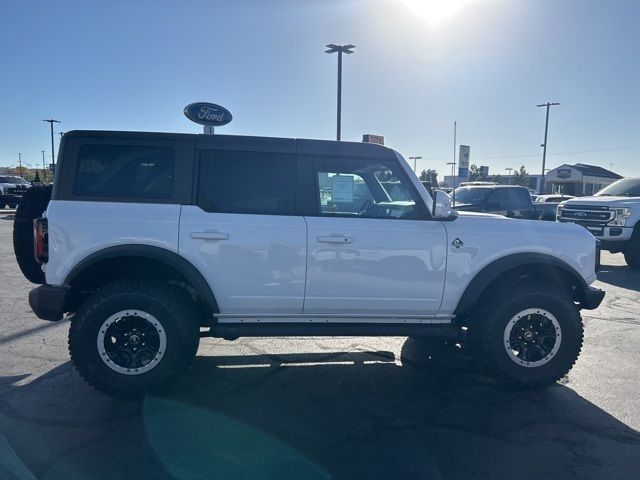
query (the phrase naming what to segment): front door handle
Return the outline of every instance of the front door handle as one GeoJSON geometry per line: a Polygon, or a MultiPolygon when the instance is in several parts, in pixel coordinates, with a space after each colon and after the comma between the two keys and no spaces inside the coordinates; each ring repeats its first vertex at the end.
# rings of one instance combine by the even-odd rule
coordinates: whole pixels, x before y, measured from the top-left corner
{"type": "Polygon", "coordinates": [[[213,232],[191,232],[190,236],[191,239],[214,240],[229,240],[229,233],[213,232]]]}
{"type": "Polygon", "coordinates": [[[317,242],[322,243],[345,244],[349,244],[353,243],[352,237],[341,235],[332,235],[328,236],[317,236],[317,242]]]}

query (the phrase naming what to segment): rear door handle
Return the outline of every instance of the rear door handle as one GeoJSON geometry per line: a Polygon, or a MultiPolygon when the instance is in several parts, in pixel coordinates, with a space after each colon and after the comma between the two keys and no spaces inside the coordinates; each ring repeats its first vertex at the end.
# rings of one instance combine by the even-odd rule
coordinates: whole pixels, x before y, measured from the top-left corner
{"type": "Polygon", "coordinates": [[[341,235],[332,235],[328,236],[317,236],[317,242],[322,243],[345,244],[349,244],[353,243],[352,237],[341,235]]]}
{"type": "Polygon", "coordinates": [[[191,239],[214,240],[229,240],[229,233],[213,232],[191,232],[190,236],[191,239]]]}

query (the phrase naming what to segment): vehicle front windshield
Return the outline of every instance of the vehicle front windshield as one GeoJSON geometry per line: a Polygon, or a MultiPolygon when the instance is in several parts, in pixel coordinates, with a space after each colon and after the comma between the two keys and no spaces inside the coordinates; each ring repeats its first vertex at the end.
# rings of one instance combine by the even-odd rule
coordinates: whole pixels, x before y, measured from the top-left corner
{"type": "Polygon", "coordinates": [[[0,183],[17,184],[30,184],[26,180],[20,177],[6,176],[0,176],[0,183]]]}
{"type": "Polygon", "coordinates": [[[480,188],[460,187],[455,190],[455,196],[456,204],[462,204],[477,205],[482,203],[487,197],[490,194],[491,190],[490,188],[480,188]]]}
{"type": "Polygon", "coordinates": [[[621,179],[606,187],[595,194],[595,196],[617,196],[640,197],[640,179],[621,179]]]}

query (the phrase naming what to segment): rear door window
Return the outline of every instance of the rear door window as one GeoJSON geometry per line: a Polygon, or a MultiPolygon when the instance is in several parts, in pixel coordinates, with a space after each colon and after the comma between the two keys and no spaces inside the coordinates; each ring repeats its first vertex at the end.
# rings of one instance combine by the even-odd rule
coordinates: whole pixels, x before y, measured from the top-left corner
{"type": "Polygon", "coordinates": [[[511,206],[510,208],[514,210],[526,210],[531,208],[531,198],[530,194],[526,191],[521,189],[509,189],[509,197],[511,206]]]}
{"type": "Polygon", "coordinates": [[[509,210],[513,208],[510,204],[508,194],[506,189],[496,188],[491,194],[487,201],[486,206],[488,210],[500,211],[505,210],[509,210]]]}
{"type": "Polygon", "coordinates": [[[173,149],[166,147],[161,147],[126,145],[99,145],[85,144],[80,147],[74,180],[73,194],[82,196],[165,199],[171,197],[173,190],[173,185],[175,170],[175,157],[173,149]]]}
{"type": "Polygon", "coordinates": [[[281,215],[295,215],[297,166],[297,160],[295,155],[283,153],[263,152],[217,151],[203,151],[201,155],[197,203],[204,210],[210,212],[281,215]]]}

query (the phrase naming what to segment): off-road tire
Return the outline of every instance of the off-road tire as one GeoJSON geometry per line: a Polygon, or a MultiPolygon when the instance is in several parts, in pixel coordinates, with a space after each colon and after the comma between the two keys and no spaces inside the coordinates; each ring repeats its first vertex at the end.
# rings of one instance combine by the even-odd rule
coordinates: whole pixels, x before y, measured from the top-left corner
{"type": "Polygon", "coordinates": [[[41,217],[47,206],[51,198],[52,186],[35,186],[26,190],[18,206],[15,216],[13,230],[13,243],[15,256],[18,264],[24,276],[30,281],[37,284],[45,284],[45,276],[40,264],[35,260],[34,253],[33,220],[41,217]]]}
{"type": "Polygon", "coordinates": [[[480,356],[485,363],[485,371],[510,386],[518,388],[541,388],[554,383],[566,375],[572,368],[580,353],[583,341],[583,322],[578,310],[567,290],[560,287],[535,281],[505,283],[496,286],[490,294],[482,299],[478,309],[473,316],[473,323],[478,335],[480,356]],[[552,314],[559,324],[561,332],[561,341],[558,351],[544,364],[534,367],[527,367],[518,364],[509,357],[505,344],[504,334],[508,324],[517,314],[526,309],[543,309],[552,314]]]}
{"type": "Polygon", "coordinates": [[[68,342],[72,363],[85,381],[102,393],[119,398],[138,398],[149,392],[155,392],[167,387],[188,369],[197,352],[199,341],[199,321],[198,310],[186,291],[176,286],[152,280],[122,280],[107,285],[96,292],[82,304],[72,319],[68,342]],[[166,334],[166,345],[164,355],[151,370],[137,375],[129,375],[117,372],[107,366],[100,356],[97,345],[98,334],[104,321],[116,312],[130,309],[137,309],[153,315],[161,324],[166,334]]]}
{"type": "Polygon", "coordinates": [[[640,227],[636,226],[634,229],[632,236],[628,243],[625,247],[624,254],[625,260],[628,266],[634,269],[640,269],[640,227]]]}

